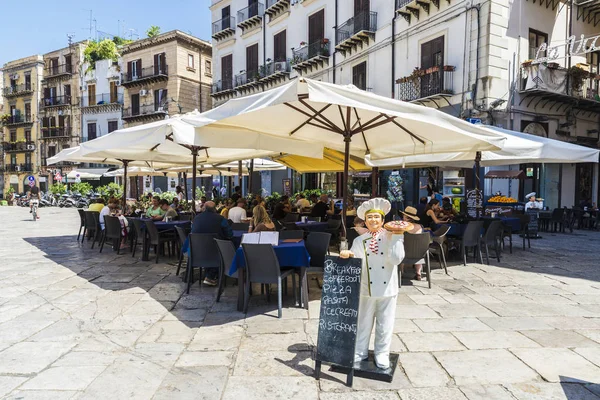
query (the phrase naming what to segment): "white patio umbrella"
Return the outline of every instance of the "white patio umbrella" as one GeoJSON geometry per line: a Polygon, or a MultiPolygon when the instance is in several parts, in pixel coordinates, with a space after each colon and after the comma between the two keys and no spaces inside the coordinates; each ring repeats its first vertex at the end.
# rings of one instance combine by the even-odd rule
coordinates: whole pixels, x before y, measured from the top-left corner
{"type": "MultiPolygon", "coordinates": [[[[490,129],[506,138],[503,149],[482,151],[480,163],[481,166],[493,166],[528,163],[598,163],[600,150],[593,149],[565,142],[490,126],[485,128],[490,129]]],[[[367,156],[367,164],[376,167],[386,167],[401,166],[409,168],[435,165],[445,167],[469,168],[473,166],[473,162],[477,159],[477,152],[465,152],[448,153],[436,154],[426,154],[414,156],[399,157],[381,160],[372,160],[367,156]]]]}
{"type": "Polygon", "coordinates": [[[99,180],[102,176],[102,174],[94,173],[86,171],[76,170],[72,170],[67,174],[67,178],[69,179],[73,179],[74,180],[78,178],[80,179],[93,180],[99,180]]]}
{"type": "MultiPolygon", "coordinates": [[[[215,175],[232,176],[238,175],[238,169],[236,164],[235,169],[228,170],[227,168],[218,167],[208,164],[209,165],[203,164],[205,165],[198,165],[196,169],[201,175],[207,177],[215,175]]],[[[176,167],[172,167],[160,170],[162,171],[171,173],[184,172],[188,173],[192,171],[192,166],[178,166],[176,167]]],[[[242,168],[242,174],[247,175],[249,170],[242,168]]]]}
{"type": "MultiPolygon", "coordinates": [[[[364,91],[352,86],[344,86],[304,79],[298,79],[278,88],[241,98],[232,99],[222,105],[199,116],[183,116],[182,120],[196,126],[196,133],[204,137],[212,136],[213,141],[228,141],[228,135],[234,135],[241,129],[259,131],[274,138],[291,137],[322,144],[334,150],[344,149],[345,161],[343,191],[343,199],[347,198],[348,160],[351,153],[362,158],[368,155],[375,160],[408,155],[462,151],[499,150],[505,138],[495,133],[473,125],[437,110],[392,99],[364,91]],[[218,138],[215,132],[217,127],[223,130],[218,138]]],[[[343,219],[345,223],[346,202],[344,202],[343,219]]]]}
{"type": "MultiPolygon", "coordinates": [[[[134,167],[128,167],[127,172],[127,176],[164,176],[170,171],[165,171],[159,170],[149,167],[132,166],[134,167]]],[[[125,173],[124,167],[120,169],[114,170],[103,174],[103,176],[108,177],[123,177],[125,173]]],[[[175,172],[170,174],[176,174],[175,172]]]]}

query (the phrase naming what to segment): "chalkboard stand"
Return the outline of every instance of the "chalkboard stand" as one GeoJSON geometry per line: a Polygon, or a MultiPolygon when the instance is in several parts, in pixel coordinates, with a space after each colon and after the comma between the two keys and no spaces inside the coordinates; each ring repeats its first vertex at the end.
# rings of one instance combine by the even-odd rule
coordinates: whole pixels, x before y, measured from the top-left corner
{"type": "MultiPolygon", "coordinates": [[[[353,383],[354,372],[354,368],[348,368],[332,365],[331,370],[334,371],[345,373],[347,374],[347,379],[346,384],[348,387],[352,387],[353,383]],[[343,369],[343,372],[340,370],[343,369]]],[[[320,360],[316,360],[315,367],[315,379],[318,380],[320,379],[320,375],[322,363],[320,360]]]]}
{"type": "Polygon", "coordinates": [[[354,372],[355,376],[367,379],[382,381],[387,382],[392,382],[396,367],[398,363],[399,355],[396,353],[390,353],[390,367],[386,369],[382,369],[377,366],[374,361],[374,353],[369,350],[369,358],[366,360],[354,363],[354,367],[352,369],[334,365],[330,368],[333,372],[346,373],[354,372]]]}

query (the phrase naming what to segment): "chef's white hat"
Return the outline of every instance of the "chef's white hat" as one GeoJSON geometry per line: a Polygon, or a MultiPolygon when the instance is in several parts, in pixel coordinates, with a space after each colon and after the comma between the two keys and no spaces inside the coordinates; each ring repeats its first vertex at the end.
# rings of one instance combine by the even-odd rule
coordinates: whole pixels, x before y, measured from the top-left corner
{"type": "Polygon", "coordinates": [[[532,192],[528,194],[524,197],[528,199],[529,198],[534,197],[536,196],[536,192],[532,192]]]}
{"type": "Polygon", "coordinates": [[[379,212],[383,216],[389,213],[391,209],[391,205],[389,201],[385,199],[381,198],[374,198],[369,200],[362,203],[357,210],[357,216],[365,221],[365,215],[372,212],[379,212]]]}

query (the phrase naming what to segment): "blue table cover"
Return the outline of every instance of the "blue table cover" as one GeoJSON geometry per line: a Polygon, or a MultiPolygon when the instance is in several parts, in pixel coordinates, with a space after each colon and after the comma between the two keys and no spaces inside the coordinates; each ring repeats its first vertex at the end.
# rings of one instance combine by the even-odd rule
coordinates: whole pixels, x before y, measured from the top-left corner
{"type": "Polygon", "coordinates": [[[498,220],[498,219],[502,221],[504,225],[509,226],[513,232],[516,232],[520,230],[520,219],[515,217],[502,217],[496,218],[486,217],[481,218],[484,220],[498,220]]]}
{"type": "MultiPolygon", "coordinates": [[[[456,236],[461,237],[463,236],[467,226],[467,224],[451,223],[442,224],[436,225],[436,230],[440,228],[443,225],[449,225],[450,229],[446,235],[452,236],[456,236]]],[[[496,218],[486,217],[482,217],[483,220],[501,220],[505,225],[510,226],[513,232],[516,232],[520,230],[520,221],[518,218],[510,217],[496,218]]]]}
{"type": "Polygon", "coordinates": [[[310,231],[320,232],[324,232],[327,230],[328,224],[327,222],[308,221],[306,222],[297,222],[295,223],[297,227],[303,230],[310,231]]]}
{"type": "MultiPolygon", "coordinates": [[[[278,246],[274,246],[275,253],[278,259],[280,266],[291,267],[309,267],[310,263],[310,256],[303,241],[295,243],[285,243],[280,241],[278,246]]],[[[229,272],[231,276],[233,274],[240,268],[245,268],[245,260],[242,246],[238,247],[229,272]]]]}

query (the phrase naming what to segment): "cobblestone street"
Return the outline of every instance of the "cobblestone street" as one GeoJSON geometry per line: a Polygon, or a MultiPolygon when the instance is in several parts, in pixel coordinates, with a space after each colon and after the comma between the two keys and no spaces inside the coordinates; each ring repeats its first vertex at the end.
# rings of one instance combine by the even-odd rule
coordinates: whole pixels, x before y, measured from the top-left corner
{"type": "Polygon", "coordinates": [[[393,350],[401,356],[392,384],[356,378],[352,389],[345,386],[345,376],[324,369],[318,382],[313,377],[312,348],[316,344],[320,293],[315,281],[311,280],[309,310],[293,307],[293,296],[286,296],[282,319],[277,318],[276,295],[269,304],[261,295],[253,296],[247,316],[236,311],[237,287],[228,286],[219,304],[215,302],[216,289],[195,284],[189,296],[184,293],[185,285],[175,273],[177,267],[175,258],[166,263],[142,262],[127,251],[119,256],[108,246],[99,255],[98,248],[76,242],[79,218],[75,209],[41,208],[41,220],[32,222],[27,208],[0,206],[0,397],[10,399],[230,399],[300,399],[505,400],[600,399],[600,267],[596,251],[600,242],[600,232],[576,231],[572,234],[542,234],[544,239],[531,241],[532,249],[523,252],[520,239],[515,237],[513,254],[503,253],[502,263],[459,265],[453,261],[446,276],[434,261],[433,288],[428,290],[426,281],[404,281],[398,300],[393,350]]]}

